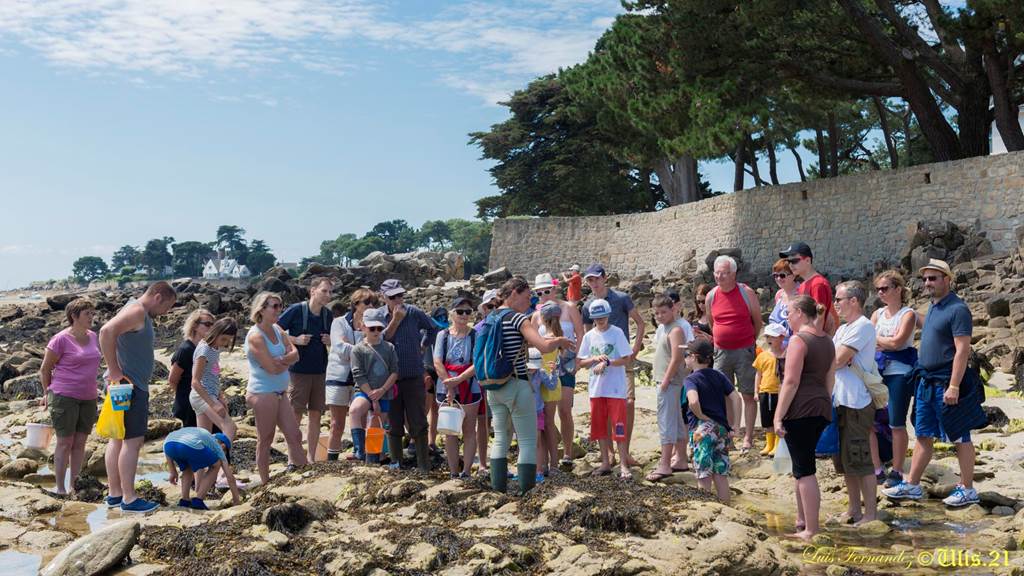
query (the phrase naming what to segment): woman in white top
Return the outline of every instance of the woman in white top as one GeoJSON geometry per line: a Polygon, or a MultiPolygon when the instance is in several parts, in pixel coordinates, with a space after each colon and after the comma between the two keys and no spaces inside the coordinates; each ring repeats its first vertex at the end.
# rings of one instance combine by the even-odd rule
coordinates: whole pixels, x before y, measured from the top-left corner
{"type": "MultiPolygon", "coordinates": [[[[561,464],[571,465],[573,454],[574,422],[572,412],[577,368],[575,358],[575,353],[566,351],[563,357],[564,373],[558,377],[563,388],[557,407],[560,424],[559,429],[562,442],[563,454],[561,464]]],[[[534,291],[540,299],[535,310],[539,310],[548,302],[556,302],[561,309],[560,322],[563,334],[573,343],[581,342],[585,333],[579,309],[562,298],[551,274],[545,273],[535,276],[534,291]]],[[[533,314],[531,320],[539,332],[543,329],[543,323],[540,314],[533,314]]],[[[542,336],[546,332],[540,332],[542,336]]]]}
{"type": "MultiPolygon", "coordinates": [[[[331,339],[326,376],[326,402],[330,411],[331,422],[327,456],[327,460],[338,460],[341,452],[341,443],[346,421],[355,389],[351,369],[350,352],[363,338],[363,312],[368,308],[376,308],[379,304],[376,293],[366,288],[359,288],[350,297],[350,311],[346,314],[336,314],[331,326],[330,335],[331,339]]],[[[361,422],[358,426],[352,426],[353,434],[358,434],[355,429],[362,430],[364,426],[361,422]]],[[[355,452],[350,459],[361,459],[355,452]]]]}
{"type": "Polygon", "coordinates": [[[916,312],[906,305],[910,295],[903,277],[898,271],[891,270],[880,273],[874,280],[874,287],[879,298],[886,305],[874,312],[871,319],[877,332],[876,344],[879,351],[881,375],[889,391],[889,424],[892,429],[893,443],[893,465],[885,480],[885,487],[895,486],[901,482],[909,440],[906,428],[906,422],[914,387],[909,377],[916,360],[916,349],[912,346],[918,319],[916,312]]]}

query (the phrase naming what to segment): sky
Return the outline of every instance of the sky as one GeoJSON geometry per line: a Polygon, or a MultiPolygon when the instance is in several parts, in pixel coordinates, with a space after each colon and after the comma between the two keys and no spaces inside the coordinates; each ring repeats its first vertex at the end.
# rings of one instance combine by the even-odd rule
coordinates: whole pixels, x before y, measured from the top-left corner
{"type": "MultiPolygon", "coordinates": [[[[478,148],[467,145],[469,132],[482,130],[509,117],[498,102],[536,77],[582,61],[621,8],[618,0],[397,1],[393,0],[3,0],[0,9],[0,189],[0,290],[26,286],[30,281],[67,277],[76,258],[92,254],[107,259],[122,244],[141,246],[151,237],[212,241],[219,224],[241,225],[249,239],[264,239],[281,261],[295,261],[318,252],[320,242],[345,232],[364,233],[377,222],[401,217],[416,227],[426,220],[475,217],[474,199],[497,193],[478,148]]],[[[711,163],[700,167],[715,189],[731,190],[732,165],[711,163]]],[[[780,167],[783,181],[797,179],[791,160],[780,167]]]]}

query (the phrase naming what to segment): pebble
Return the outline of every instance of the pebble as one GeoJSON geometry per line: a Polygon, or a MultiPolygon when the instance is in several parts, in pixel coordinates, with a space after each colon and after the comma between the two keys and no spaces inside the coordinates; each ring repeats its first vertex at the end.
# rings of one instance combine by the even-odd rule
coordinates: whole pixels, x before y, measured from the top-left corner
{"type": "Polygon", "coordinates": [[[1016,513],[1013,508],[1006,506],[995,506],[991,511],[992,514],[998,516],[1012,516],[1016,513]]]}

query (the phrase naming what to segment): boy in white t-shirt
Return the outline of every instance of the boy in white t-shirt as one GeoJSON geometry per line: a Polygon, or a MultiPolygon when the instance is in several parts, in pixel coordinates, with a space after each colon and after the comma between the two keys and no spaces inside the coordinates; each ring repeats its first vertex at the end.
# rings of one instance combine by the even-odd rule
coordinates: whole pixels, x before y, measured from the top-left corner
{"type": "Polygon", "coordinates": [[[579,366],[590,370],[588,390],[591,406],[591,426],[590,439],[599,441],[601,449],[601,466],[594,471],[594,475],[607,475],[611,473],[612,448],[611,441],[615,441],[619,451],[620,479],[633,478],[627,464],[630,459],[626,442],[626,409],[627,387],[625,366],[631,361],[632,349],[625,334],[617,327],[609,324],[611,308],[605,299],[594,299],[588,309],[590,317],[594,322],[594,327],[584,335],[578,351],[579,366]]]}

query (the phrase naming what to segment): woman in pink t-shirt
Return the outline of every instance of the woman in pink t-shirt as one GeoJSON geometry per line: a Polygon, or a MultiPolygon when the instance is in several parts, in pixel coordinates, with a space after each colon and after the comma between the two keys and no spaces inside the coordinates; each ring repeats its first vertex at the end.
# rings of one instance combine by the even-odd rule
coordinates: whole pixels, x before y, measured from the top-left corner
{"type": "Polygon", "coordinates": [[[96,333],[89,329],[93,322],[95,314],[94,303],[82,297],[69,303],[65,310],[70,326],[55,335],[48,343],[40,372],[40,378],[43,390],[43,406],[48,409],[57,438],[54,460],[57,494],[66,494],[65,475],[70,463],[71,490],[82,467],[86,441],[97,419],[97,399],[98,395],[97,378],[101,357],[96,333]]]}

